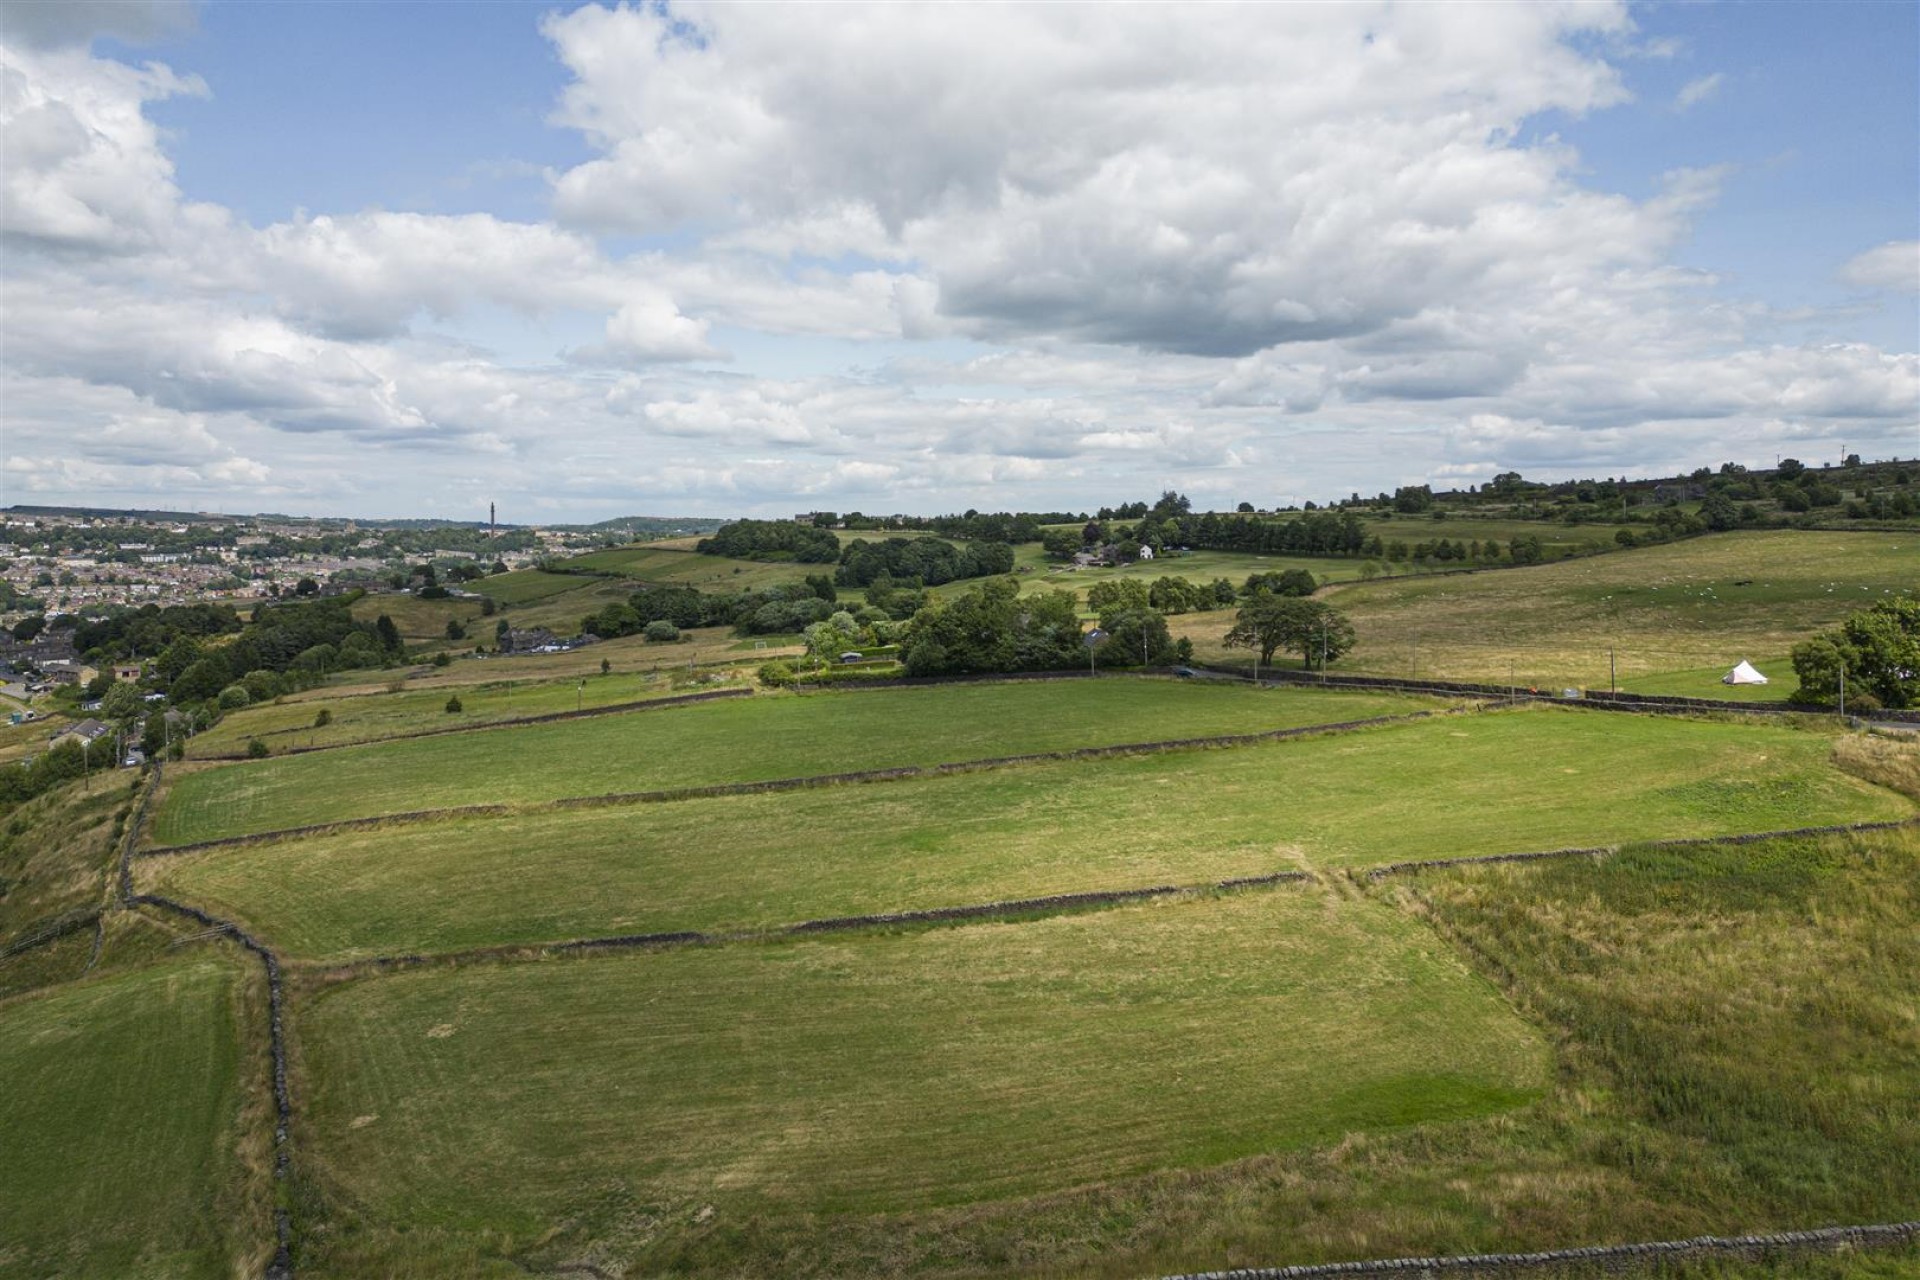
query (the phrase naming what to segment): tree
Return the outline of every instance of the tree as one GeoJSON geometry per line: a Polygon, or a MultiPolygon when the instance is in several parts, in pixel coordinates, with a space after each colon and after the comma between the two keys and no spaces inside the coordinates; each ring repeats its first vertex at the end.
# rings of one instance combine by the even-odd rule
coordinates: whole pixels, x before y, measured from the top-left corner
{"type": "Polygon", "coordinates": [[[680,637],[680,630],[673,622],[663,619],[657,619],[646,624],[643,635],[648,642],[660,643],[677,641],[680,637]]]}
{"type": "Polygon", "coordinates": [[[377,617],[375,627],[380,647],[388,653],[397,655],[405,648],[397,627],[389,615],[383,613],[377,617]]]}
{"type": "Polygon", "coordinates": [[[44,630],[47,621],[42,614],[24,618],[13,626],[12,635],[15,640],[23,643],[30,642],[44,630]]]}
{"type": "Polygon", "coordinates": [[[1116,578],[1096,583],[1087,593],[1088,608],[1104,619],[1123,611],[1150,609],[1152,604],[1148,585],[1136,579],[1123,579],[1116,578]]]}
{"type": "Polygon", "coordinates": [[[463,705],[457,694],[449,697],[445,705],[445,712],[449,714],[457,714],[463,711],[463,705]]]}
{"type": "Polygon", "coordinates": [[[310,597],[318,594],[319,585],[312,577],[302,577],[295,586],[295,594],[302,597],[310,597]]]}
{"type": "Polygon", "coordinates": [[[1252,503],[1247,501],[1242,501],[1237,504],[1236,512],[1244,514],[1250,514],[1254,513],[1256,509],[1252,503]]]}
{"type": "Polygon", "coordinates": [[[106,692],[101,701],[100,717],[126,729],[145,712],[143,697],[136,686],[127,682],[117,682],[106,692]]]}
{"type": "Polygon", "coordinates": [[[1322,601],[1259,592],[1237,612],[1236,621],[1225,637],[1226,646],[1258,650],[1262,666],[1271,663],[1274,652],[1283,649],[1300,654],[1307,667],[1318,667],[1323,653],[1329,663],[1351,650],[1356,639],[1352,624],[1341,614],[1322,601]]]}
{"type": "Polygon", "coordinates": [[[1818,635],[1794,647],[1791,660],[1801,683],[1795,700],[1831,704],[1838,701],[1843,671],[1849,702],[1865,708],[1874,704],[1896,710],[1920,705],[1920,598],[1900,597],[1851,614],[1837,629],[1818,635]]]}
{"type": "Polygon", "coordinates": [[[1791,480],[1801,475],[1806,469],[1804,464],[1797,459],[1789,457],[1781,459],[1776,470],[1778,477],[1784,480],[1791,480]]]}
{"type": "Polygon", "coordinates": [[[1152,609],[1128,609],[1102,621],[1102,628],[1108,634],[1096,650],[1095,659],[1099,665],[1112,667],[1167,665],[1175,660],[1176,650],[1165,616],[1152,609]]]}
{"type": "Polygon", "coordinates": [[[459,641],[465,639],[467,634],[465,626],[457,617],[448,620],[446,631],[447,638],[452,641],[459,641]]]}
{"type": "Polygon", "coordinates": [[[1079,552],[1082,546],[1082,538],[1071,530],[1046,530],[1042,537],[1042,546],[1044,554],[1050,559],[1063,561],[1070,560],[1079,552]]]}

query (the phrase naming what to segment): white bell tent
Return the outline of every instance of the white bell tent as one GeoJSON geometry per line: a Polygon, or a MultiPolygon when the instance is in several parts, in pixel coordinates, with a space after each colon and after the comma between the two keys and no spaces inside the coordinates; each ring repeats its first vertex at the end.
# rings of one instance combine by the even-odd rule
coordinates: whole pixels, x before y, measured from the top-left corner
{"type": "Polygon", "coordinates": [[[1768,678],[1743,659],[1722,678],[1722,683],[1729,685],[1764,685],[1769,683],[1768,678]]]}

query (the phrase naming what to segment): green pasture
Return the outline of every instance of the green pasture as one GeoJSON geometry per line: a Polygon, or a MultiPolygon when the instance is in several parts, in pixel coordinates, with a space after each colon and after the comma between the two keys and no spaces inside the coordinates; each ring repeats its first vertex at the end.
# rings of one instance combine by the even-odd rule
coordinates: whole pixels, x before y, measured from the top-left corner
{"type": "Polygon", "coordinates": [[[389,616],[403,638],[413,643],[436,642],[452,647],[470,647],[476,643],[491,643],[492,620],[483,618],[480,600],[467,598],[425,599],[406,593],[367,595],[354,603],[350,612],[357,620],[370,622],[382,615],[389,616]],[[450,620],[459,620],[468,631],[468,640],[455,642],[447,639],[446,630],[450,620]]]}
{"type": "MultiPolygon", "coordinates": [[[[1397,1256],[1514,1251],[1907,1219],[1920,1198],[1920,1046],[1911,1012],[1920,1000],[1920,832],[1904,832],[1458,870],[1383,881],[1366,892],[1435,925],[1555,1046],[1552,1085],[1532,1106],[1484,1118],[1390,1133],[1349,1131],[1337,1142],[953,1209],[805,1217],[748,1216],[661,1201],[641,1220],[621,1193],[524,1262],[554,1268],[586,1258],[649,1275],[1132,1277],[1397,1256]]],[[[1816,1260],[1707,1261],[1630,1272],[1679,1280],[1788,1276],[1806,1280],[1908,1280],[1915,1252],[1895,1249],[1816,1260]]],[[[330,1254],[325,1274],[378,1273],[383,1262],[472,1234],[365,1231],[358,1252],[330,1254]]],[[[1358,1020],[1302,1030],[1301,1049],[1364,1032],[1358,1020]]],[[[414,1277],[474,1274],[460,1254],[453,1265],[420,1264],[414,1277]]],[[[1568,1267],[1555,1280],[1599,1280],[1610,1271],[1568,1267]]],[[[1455,1050],[1443,1040],[1426,1060],[1445,1063],[1455,1050]]]]}
{"type": "MultiPolygon", "coordinates": [[[[330,1194],[360,1207],[366,1225],[490,1255],[591,1248],[609,1261],[640,1249],[661,1226],[699,1220],[740,1232],[762,1215],[873,1213],[1018,1197],[1511,1108],[1536,1096],[1547,1080],[1547,1046],[1431,935],[1391,909],[1291,890],[1024,923],[533,965],[485,965],[361,980],[319,993],[295,1023],[308,1079],[300,1145],[330,1194]]],[[[313,1275],[356,1275],[350,1235],[332,1267],[319,1258],[313,1275]]]]}
{"type": "Polygon", "coordinates": [[[236,1014],[235,971],[230,963],[202,952],[128,974],[68,986],[0,1005],[0,1271],[11,1275],[122,1278],[228,1277],[249,1257],[257,1274],[267,1227],[266,1208],[248,1194],[241,1152],[241,1037],[236,1014]]]}
{"type": "Polygon", "coordinates": [[[1482,518],[1447,514],[1437,520],[1430,514],[1386,515],[1376,512],[1362,518],[1368,535],[1378,535],[1384,544],[1401,540],[1411,549],[1415,544],[1442,539],[1464,543],[1496,541],[1504,554],[1510,542],[1519,537],[1539,538],[1544,556],[1555,558],[1595,549],[1611,552],[1617,549],[1615,535],[1622,528],[1645,532],[1649,526],[1613,522],[1573,524],[1556,521],[1521,520],[1492,517],[1482,518]]]}
{"type": "MultiPolygon", "coordinates": [[[[656,699],[681,693],[664,673],[623,671],[604,675],[595,674],[545,681],[500,678],[473,685],[404,684],[400,692],[369,692],[264,704],[227,714],[219,723],[189,740],[188,759],[240,753],[256,737],[274,751],[367,742],[413,733],[482,726],[526,717],[656,699]],[[458,697],[462,710],[451,713],[445,708],[450,697],[458,697]],[[323,709],[332,717],[323,727],[314,722],[323,709]]],[[[489,659],[490,672],[499,678],[512,673],[514,659],[489,659]]]]}
{"type": "Polygon", "coordinates": [[[836,566],[790,562],[763,562],[697,554],[692,549],[692,540],[681,546],[666,546],[656,543],[592,553],[569,561],[569,566],[589,571],[615,574],[652,585],[684,586],[717,593],[756,589],[776,584],[799,581],[809,574],[832,574],[836,566]]]}
{"type": "Polygon", "coordinates": [[[228,766],[178,777],[156,819],[155,839],[170,844],[361,816],[474,803],[514,803],[735,781],[754,781],[1119,743],[1248,732],[1411,711],[1437,704],[1394,696],[1297,690],[1263,691],[1227,683],[1116,678],[1084,681],[984,683],[875,691],[774,695],[675,709],[390,743],[228,766]]]}
{"type": "Polygon", "coordinates": [[[578,575],[551,573],[536,569],[524,569],[477,579],[467,585],[466,589],[482,593],[505,605],[522,605],[591,585],[590,581],[578,575]]]}
{"type": "Polygon", "coordinates": [[[142,883],[244,920],[290,954],[328,959],[633,933],[748,929],[817,918],[1403,861],[1909,817],[1912,802],[1831,766],[1832,738],[1785,727],[1535,709],[1461,716],[1261,746],[1024,766],[931,779],[400,826],[150,859],[139,864],[142,883]]]}
{"type": "MultiPolygon", "coordinates": [[[[1713,680],[1692,682],[1702,696],[1742,696],[1716,679],[1742,658],[1775,663],[1765,670],[1789,694],[1796,681],[1777,656],[1856,609],[1920,585],[1920,539],[1911,534],[1771,531],[1723,534],[1529,568],[1340,585],[1324,596],[1352,620],[1359,644],[1338,668],[1363,673],[1503,681],[1511,676],[1522,686],[1608,688],[1611,648],[1621,688],[1637,692],[1642,677],[1713,672],[1713,680]]],[[[1232,612],[1172,618],[1173,631],[1191,635],[1203,659],[1247,663],[1247,654],[1221,646],[1232,612]]]]}
{"type": "MultiPolygon", "coordinates": [[[[1238,589],[1251,574],[1300,569],[1310,570],[1321,582],[1357,580],[1362,562],[1357,559],[1196,551],[1127,565],[1075,568],[1045,558],[1038,544],[1024,544],[1016,548],[1016,567],[1024,592],[1051,590],[1073,590],[1084,605],[1087,590],[1100,582],[1116,579],[1136,579],[1146,584],[1165,576],[1207,584],[1218,578],[1228,578],[1238,589]]],[[[946,594],[968,588],[968,581],[943,585],[939,590],[946,594]]],[[[1177,634],[1182,620],[1215,615],[1197,614],[1168,619],[1177,634]]],[[[1233,609],[1216,612],[1230,624],[1233,609]]]]}

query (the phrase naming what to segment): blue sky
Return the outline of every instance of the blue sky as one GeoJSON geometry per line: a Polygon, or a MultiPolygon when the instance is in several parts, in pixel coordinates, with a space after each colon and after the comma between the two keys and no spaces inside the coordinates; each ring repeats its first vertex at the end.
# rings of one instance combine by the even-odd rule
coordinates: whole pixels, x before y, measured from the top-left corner
{"type": "Polygon", "coordinates": [[[6,176],[0,500],[469,517],[490,496],[530,521],[623,514],[1099,506],[1181,486],[1202,503],[1279,502],[1494,475],[1651,474],[1725,460],[1920,453],[1920,7],[1910,4],[879,7],[68,3],[4,11],[6,176]]]}

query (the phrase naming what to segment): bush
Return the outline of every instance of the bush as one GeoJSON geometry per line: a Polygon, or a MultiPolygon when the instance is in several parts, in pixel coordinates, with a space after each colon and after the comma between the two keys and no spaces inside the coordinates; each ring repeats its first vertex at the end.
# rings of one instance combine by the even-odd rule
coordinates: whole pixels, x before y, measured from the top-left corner
{"type": "Polygon", "coordinates": [[[313,722],[313,727],[317,728],[326,727],[332,723],[333,717],[330,709],[323,708],[318,711],[313,722]]]}
{"type": "Polygon", "coordinates": [[[451,665],[452,660],[450,654],[443,650],[435,654],[432,663],[436,668],[443,668],[451,665]]]}
{"type": "Polygon", "coordinates": [[[457,694],[449,697],[445,705],[445,711],[449,714],[456,714],[463,711],[463,705],[457,694]]]}
{"type": "Polygon", "coordinates": [[[644,629],[644,636],[647,642],[672,642],[680,639],[680,630],[673,622],[662,619],[648,622],[644,629]]]}
{"type": "Polygon", "coordinates": [[[224,711],[242,709],[250,705],[252,700],[246,688],[238,684],[226,686],[219,694],[217,701],[219,708],[224,711]]]}
{"type": "Polygon", "coordinates": [[[758,670],[758,677],[762,683],[770,687],[789,687],[795,682],[795,670],[791,663],[783,660],[775,660],[763,664],[758,670]]]}
{"type": "Polygon", "coordinates": [[[260,738],[256,737],[250,739],[247,746],[246,753],[249,758],[265,758],[270,755],[270,750],[260,738]]]}

